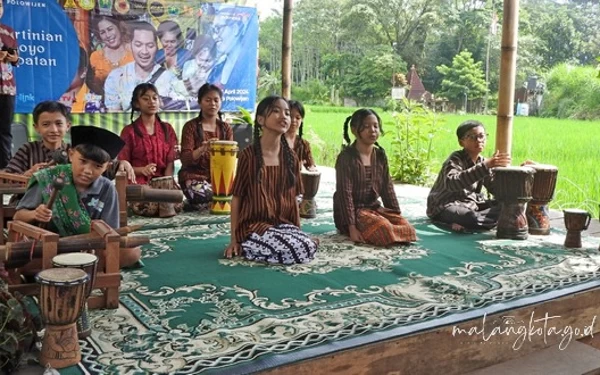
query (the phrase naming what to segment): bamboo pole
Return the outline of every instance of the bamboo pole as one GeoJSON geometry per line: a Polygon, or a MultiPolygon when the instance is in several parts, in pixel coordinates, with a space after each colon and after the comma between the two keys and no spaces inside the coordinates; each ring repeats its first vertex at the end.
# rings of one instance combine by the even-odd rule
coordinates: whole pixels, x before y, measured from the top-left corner
{"type": "Polygon", "coordinates": [[[283,23],[282,48],[282,96],[287,99],[291,98],[291,86],[292,64],[292,0],[284,0],[283,23]]]}
{"type": "Polygon", "coordinates": [[[503,20],[500,75],[498,104],[497,117],[496,143],[496,150],[504,153],[511,153],[514,98],[516,71],[517,43],[518,33],[519,0],[504,0],[503,11],[503,20]]]}

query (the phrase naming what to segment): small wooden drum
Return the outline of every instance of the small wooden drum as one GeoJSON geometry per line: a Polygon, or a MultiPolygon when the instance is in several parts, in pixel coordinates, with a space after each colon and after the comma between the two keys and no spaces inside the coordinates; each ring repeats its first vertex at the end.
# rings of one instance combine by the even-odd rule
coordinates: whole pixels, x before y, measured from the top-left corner
{"type": "Polygon", "coordinates": [[[532,189],[535,170],[527,167],[497,167],[493,169],[494,179],[495,196],[500,205],[500,212],[497,229],[497,238],[520,239],[526,239],[528,236],[528,230],[527,219],[525,213],[525,204],[532,199],[532,189]]]}
{"type": "Polygon", "coordinates": [[[563,209],[565,226],[567,230],[564,246],[568,248],[582,248],[581,237],[581,232],[587,229],[591,221],[591,214],[585,210],[573,209],[563,209]]]}
{"type": "Polygon", "coordinates": [[[44,366],[50,365],[55,368],[63,368],[75,365],[80,362],[81,356],[76,325],[75,323],[81,312],[85,300],[86,284],[89,280],[88,274],[81,269],[67,268],[53,268],[41,271],[36,276],[37,282],[41,284],[39,303],[42,319],[46,326],[40,357],[40,363],[44,366]]]}
{"type": "Polygon", "coordinates": [[[548,204],[553,198],[557,181],[558,168],[552,165],[537,164],[526,166],[535,169],[534,180],[532,190],[532,200],[527,204],[526,214],[528,222],[529,233],[540,235],[548,235],[550,232],[550,221],[548,204]]]}
{"type": "MultiPolygon", "coordinates": [[[[175,190],[176,186],[175,181],[173,176],[164,176],[162,177],[158,177],[152,178],[149,182],[149,186],[152,188],[162,190],[175,190]]],[[[176,203],[162,202],[158,202],[158,216],[166,218],[167,217],[172,217],[176,215],[177,211],[175,207],[176,203]]]]}
{"type": "Polygon", "coordinates": [[[321,173],[316,171],[302,171],[301,175],[304,192],[302,199],[299,205],[299,210],[301,218],[315,218],[317,214],[317,207],[316,202],[314,198],[318,191],[320,181],[321,173]]]}
{"type": "Polygon", "coordinates": [[[52,259],[53,266],[59,268],[76,268],[85,271],[88,275],[89,281],[86,285],[84,298],[85,302],[80,316],[77,321],[78,338],[83,339],[91,334],[91,327],[89,322],[87,301],[92,291],[97,272],[98,257],[92,254],[84,253],[66,253],[55,256],[52,259]]]}
{"type": "Polygon", "coordinates": [[[222,214],[227,215],[231,213],[231,204],[233,183],[236,171],[237,161],[237,155],[239,150],[237,142],[233,141],[214,141],[210,143],[210,160],[211,180],[213,191],[212,201],[210,209],[210,214],[222,214]]]}

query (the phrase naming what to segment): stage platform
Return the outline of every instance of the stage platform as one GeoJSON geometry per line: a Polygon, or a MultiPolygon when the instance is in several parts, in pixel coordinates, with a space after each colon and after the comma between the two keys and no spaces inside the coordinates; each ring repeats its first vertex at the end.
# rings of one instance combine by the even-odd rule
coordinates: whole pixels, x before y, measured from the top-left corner
{"type": "Polygon", "coordinates": [[[322,239],[317,258],[308,265],[268,266],[236,259],[222,259],[222,253],[229,240],[229,217],[188,214],[165,220],[133,218],[130,223],[146,225],[140,232],[151,236],[151,244],[144,248],[144,269],[124,271],[119,309],[92,311],[93,335],[81,343],[83,359],[79,366],[61,370],[61,374],[237,374],[254,373],[277,374],[461,374],[511,359],[560,343],[567,348],[574,341],[599,330],[594,318],[600,301],[598,271],[600,267],[599,238],[589,235],[600,233],[596,222],[584,236],[582,249],[568,250],[562,246],[565,234],[560,213],[553,213],[553,230],[550,236],[531,236],[525,241],[497,240],[494,232],[460,235],[435,226],[424,216],[427,189],[400,185],[396,187],[403,213],[416,227],[419,240],[416,244],[383,249],[354,244],[336,233],[332,218],[333,170],[324,168],[318,199],[319,217],[302,221],[303,229],[322,239]]]}

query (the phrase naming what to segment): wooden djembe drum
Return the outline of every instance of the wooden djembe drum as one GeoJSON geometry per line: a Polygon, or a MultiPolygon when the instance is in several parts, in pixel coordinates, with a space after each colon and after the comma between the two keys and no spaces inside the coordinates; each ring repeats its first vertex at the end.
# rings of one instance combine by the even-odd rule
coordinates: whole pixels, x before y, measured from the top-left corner
{"type": "Polygon", "coordinates": [[[299,209],[300,217],[305,218],[315,218],[317,215],[317,207],[315,199],[314,199],[318,191],[319,186],[320,182],[321,173],[317,171],[302,171],[301,175],[304,192],[301,202],[299,204],[299,209]]]}
{"type": "Polygon", "coordinates": [[[91,294],[96,277],[97,271],[98,257],[92,254],[75,252],[57,255],[52,258],[52,263],[54,267],[61,268],[76,268],[85,271],[88,275],[89,281],[86,285],[84,298],[85,300],[80,317],[77,320],[77,326],[78,336],[81,340],[87,337],[91,334],[91,326],[89,322],[87,300],[91,294]]]}
{"type": "Polygon", "coordinates": [[[539,235],[548,235],[550,232],[550,220],[548,204],[553,198],[557,181],[558,167],[551,165],[536,164],[526,166],[535,169],[534,180],[532,190],[532,198],[527,206],[526,213],[528,224],[530,234],[539,235]]]}
{"type": "Polygon", "coordinates": [[[578,209],[563,209],[565,227],[567,230],[564,246],[568,248],[582,248],[581,236],[581,232],[587,229],[591,221],[591,215],[587,211],[578,209]]]}
{"type": "Polygon", "coordinates": [[[212,141],[209,148],[210,154],[210,160],[211,180],[213,191],[212,202],[210,206],[210,213],[228,215],[231,213],[231,207],[233,183],[236,171],[237,161],[237,155],[239,151],[237,142],[233,141],[212,141]]]}
{"type": "Polygon", "coordinates": [[[527,167],[497,167],[493,169],[494,177],[495,198],[499,201],[500,211],[497,229],[497,238],[525,240],[528,236],[528,225],[525,213],[525,207],[527,203],[532,197],[532,188],[535,170],[527,167]]]}
{"type": "Polygon", "coordinates": [[[81,313],[85,299],[86,285],[89,280],[88,274],[81,269],[67,268],[51,268],[39,272],[36,276],[37,283],[41,284],[39,302],[42,320],[46,327],[40,357],[40,363],[44,366],[49,365],[54,368],[63,368],[75,365],[80,362],[81,356],[76,325],[76,321],[81,313]]]}

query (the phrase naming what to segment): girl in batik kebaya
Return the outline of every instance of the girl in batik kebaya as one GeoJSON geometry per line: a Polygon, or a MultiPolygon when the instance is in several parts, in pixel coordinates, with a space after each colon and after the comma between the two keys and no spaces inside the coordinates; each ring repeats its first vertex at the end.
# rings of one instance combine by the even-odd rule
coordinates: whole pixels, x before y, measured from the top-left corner
{"type": "Polygon", "coordinates": [[[249,260],[280,264],[307,263],[314,258],[319,243],[300,230],[300,219],[296,197],[303,192],[300,176],[300,163],[285,139],[285,134],[290,126],[290,111],[288,103],[283,97],[271,96],[260,101],[257,110],[254,131],[254,143],[243,150],[240,154],[233,189],[233,197],[231,205],[231,242],[225,251],[225,256],[229,258],[240,255],[249,260]]]}
{"type": "Polygon", "coordinates": [[[417,240],[415,230],[402,215],[395,192],[388,165],[388,161],[384,149],[376,142],[383,130],[381,120],[375,111],[368,109],[359,109],[346,119],[344,126],[344,138],[346,145],[338,156],[335,167],[336,171],[336,191],[334,195],[334,219],[336,227],[342,234],[349,235],[354,242],[367,243],[379,246],[387,246],[392,244],[413,242],[417,240]],[[352,144],[348,134],[348,126],[356,139],[352,144]]]}

